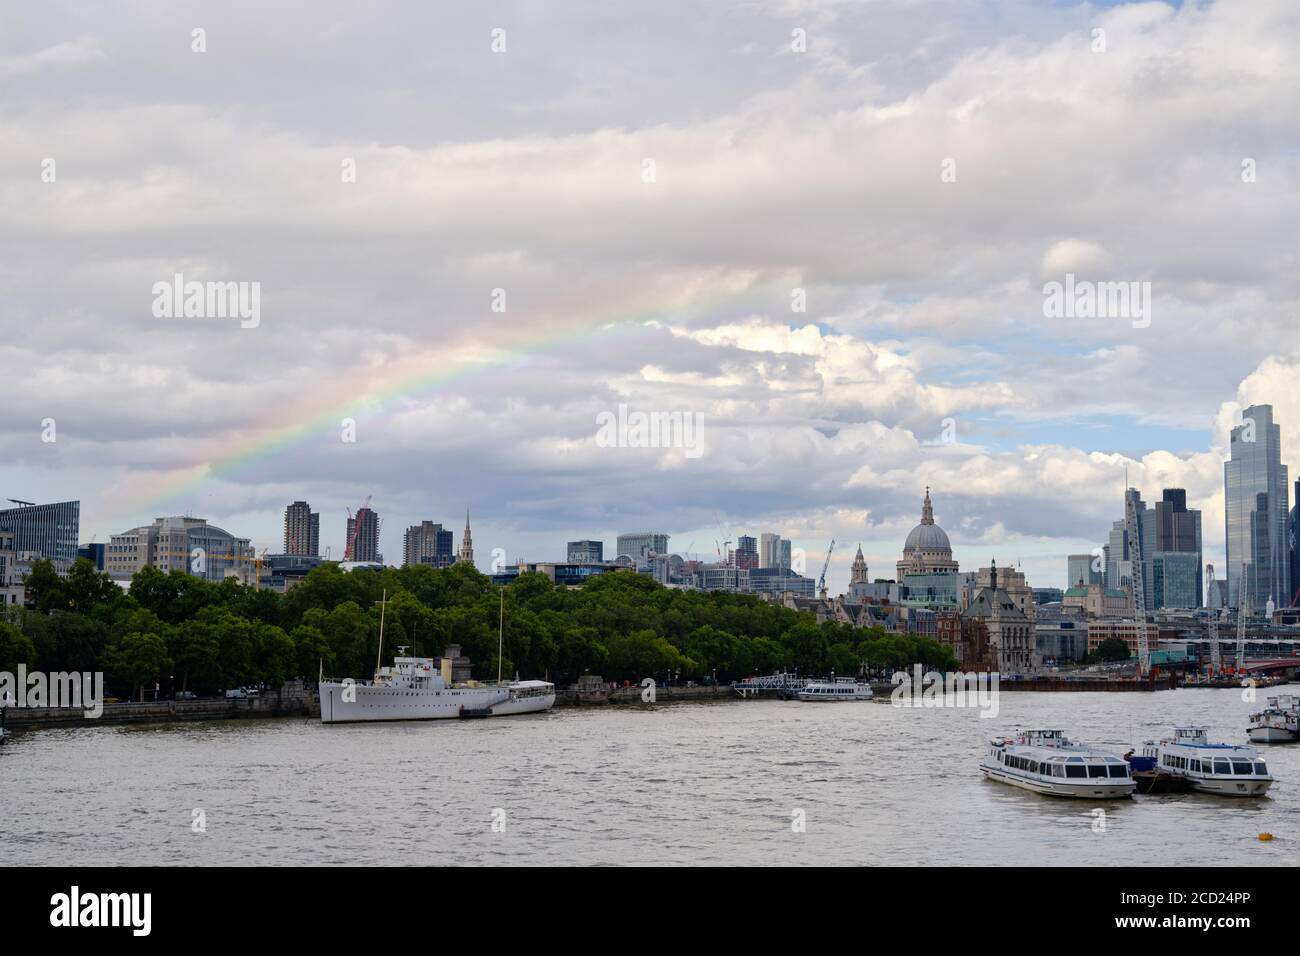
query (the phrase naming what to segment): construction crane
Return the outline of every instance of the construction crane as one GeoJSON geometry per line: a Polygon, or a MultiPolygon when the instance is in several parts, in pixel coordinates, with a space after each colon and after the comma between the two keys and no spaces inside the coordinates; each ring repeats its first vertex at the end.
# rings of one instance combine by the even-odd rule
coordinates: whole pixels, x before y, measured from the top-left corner
{"type": "Polygon", "coordinates": [[[353,529],[345,548],[343,559],[345,561],[349,561],[353,560],[355,542],[361,525],[360,517],[363,511],[368,511],[372,497],[368,495],[365,503],[359,508],[355,517],[349,508],[348,513],[349,518],[353,520],[353,529]]]}
{"type": "Polygon", "coordinates": [[[819,593],[822,600],[827,598],[828,591],[826,583],[826,573],[828,569],[835,543],[833,538],[830,543],[819,579],[819,593]]]}
{"type": "Polygon", "coordinates": [[[1239,583],[1238,617],[1237,628],[1237,642],[1235,664],[1235,669],[1238,675],[1244,674],[1245,651],[1246,641],[1246,621],[1248,602],[1248,594],[1246,565],[1243,561],[1241,568],[1241,575],[1239,583]]]}
{"type": "MultiPolygon", "coordinates": [[[[1222,609],[1211,613],[1208,623],[1208,634],[1210,642],[1211,663],[1209,676],[1214,677],[1219,676],[1222,666],[1218,627],[1222,609]]],[[[1215,573],[1213,564],[1207,564],[1205,572],[1205,585],[1206,603],[1209,604],[1209,594],[1215,590],[1215,573]]]]}
{"type": "Polygon", "coordinates": [[[1133,610],[1137,633],[1138,655],[1138,677],[1144,679],[1150,672],[1150,648],[1145,605],[1145,589],[1141,539],[1141,521],[1136,509],[1137,497],[1126,492],[1125,497],[1126,503],[1125,529],[1128,535],[1131,548],[1136,548],[1136,558],[1131,561],[1131,579],[1133,610]]]}

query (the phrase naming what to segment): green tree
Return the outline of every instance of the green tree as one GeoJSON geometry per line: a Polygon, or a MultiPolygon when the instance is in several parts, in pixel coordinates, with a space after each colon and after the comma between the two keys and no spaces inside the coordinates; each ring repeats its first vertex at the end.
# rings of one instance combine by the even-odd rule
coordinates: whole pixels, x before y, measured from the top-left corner
{"type": "Polygon", "coordinates": [[[6,622],[0,621],[0,671],[15,673],[20,664],[30,668],[36,661],[36,648],[31,639],[16,627],[6,622]]]}
{"type": "Polygon", "coordinates": [[[160,635],[132,632],[117,639],[106,649],[104,657],[106,666],[113,676],[132,687],[142,701],[145,685],[159,680],[167,671],[171,664],[164,639],[160,635]]]}
{"type": "Polygon", "coordinates": [[[1122,638],[1112,637],[1100,642],[1094,653],[1095,660],[1102,662],[1119,662],[1128,661],[1132,656],[1128,645],[1122,638]]]}

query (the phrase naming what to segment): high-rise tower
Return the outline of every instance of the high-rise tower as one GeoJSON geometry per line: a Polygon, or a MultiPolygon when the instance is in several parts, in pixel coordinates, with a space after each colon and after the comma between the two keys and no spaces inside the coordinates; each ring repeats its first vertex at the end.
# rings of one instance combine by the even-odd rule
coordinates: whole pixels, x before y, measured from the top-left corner
{"type": "Polygon", "coordinates": [[[1225,524],[1229,605],[1264,608],[1271,596],[1277,605],[1288,603],[1291,594],[1287,528],[1289,491],[1287,466],[1281,463],[1280,426],[1273,421],[1272,405],[1255,405],[1242,410],[1243,423],[1230,430],[1230,459],[1224,463],[1225,524]]]}

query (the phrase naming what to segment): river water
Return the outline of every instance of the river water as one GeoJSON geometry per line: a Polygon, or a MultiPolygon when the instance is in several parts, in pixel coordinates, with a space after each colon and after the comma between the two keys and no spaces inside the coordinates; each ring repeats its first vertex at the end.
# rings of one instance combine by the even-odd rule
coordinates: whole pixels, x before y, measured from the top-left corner
{"type": "Polygon", "coordinates": [[[905,709],[881,702],[825,703],[726,701],[555,710],[546,715],[469,721],[324,726],[309,719],[269,719],[21,731],[0,750],[0,864],[764,864],[1003,864],[1080,865],[1223,864],[1293,865],[1300,862],[1300,745],[1260,745],[1277,783],[1262,800],[1175,795],[1099,803],[1050,798],[984,780],[976,767],[989,737],[1021,727],[1059,727],[1078,740],[1121,752],[1180,723],[1206,724],[1214,741],[1245,742],[1247,715],[1264,703],[1245,703],[1239,690],[1181,690],[1152,693],[1002,693],[998,718],[984,720],[975,709],[905,709]],[[1105,810],[1103,831],[1093,810],[1105,810]]]}

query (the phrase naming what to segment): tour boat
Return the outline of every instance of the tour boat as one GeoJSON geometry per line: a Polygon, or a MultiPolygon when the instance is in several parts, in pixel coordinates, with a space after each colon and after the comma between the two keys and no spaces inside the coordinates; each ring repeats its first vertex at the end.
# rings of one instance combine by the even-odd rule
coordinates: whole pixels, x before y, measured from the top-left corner
{"type": "Polygon", "coordinates": [[[1174,775],[1187,778],[1193,790],[1227,796],[1262,796],[1274,781],[1265,764],[1254,748],[1248,746],[1208,742],[1205,728],[1193,726],[1174,727],[1174,736],[1157,742],[1148,741],[1143,744],[1143,756],[1156,759],[1158,769],[1174,775]]]}
{"type": "Polygon", "coordinates": [[[981,769],[987,778],[1046,795],[1091,799],[1110,799],[1130,797],[1136,787],[1127,762],[1115,754],[1072,743],[1061,730],[1045,729],[1024,731],[1013,737],[998,737],[991,741],[987,753],[981,762],[981,769]]]}
{"type": "Polygon", "coordinates": [[[1291,695],[1282,695],[1277,697],[1268,698],[1266,709],[1250,717],[1248,728],[1248,738],[1254,742],[1293,742],[1300,738],[1300,700],[1291,695]]]}
{"type": "Polygon", "coordinates": [[[870,684],[849,678],[839,678],[831,681],[819,680],[808,681],[796,694],[800,701],[846,701],[871,700],[874,696],[870,684]]]}

